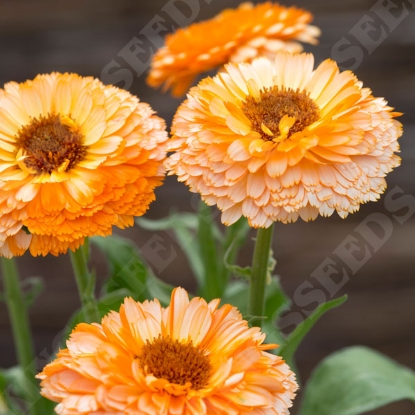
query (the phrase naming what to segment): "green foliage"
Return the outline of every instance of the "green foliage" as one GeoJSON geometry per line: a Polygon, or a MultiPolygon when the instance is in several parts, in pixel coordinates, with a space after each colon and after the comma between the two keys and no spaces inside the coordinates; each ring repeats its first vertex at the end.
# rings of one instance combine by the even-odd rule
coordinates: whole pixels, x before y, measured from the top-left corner
{"type": "Polygon", "coordinates": [[[203,281],[199,286],[200,291],[204,298],[208,301],[222,296],[225,286],[225,281],[221,278],[220,271],[222,264],[219,258],[218,245],[214,235],[215,235],[214,229],[217,227],[211,216],[211,209],[204,202],[200,201],[198,217],[198,229],[196,242],[198,243],[200,255],[204,270],[203,281]]]}
{"type": "MultiPolygon", "coordinates": [[[[157,298],[164,307],[170,303],[170,296],[174,287],[158,279],[147,265],[139,253],[137,248],[133,242],[128,239],[115,235],[110,238],[95,237],[91,239],[91,243],[103,252],[108,263],[108,276],[101,291],[101,294],[97,301],[97,305],[100,318],[104,317],[110,310],[118,310],[126,297],[132,297],[134,300],[142,302],[148,299],[157,298]]],[[[80,308],[71,318],[62,337],[62,342],[61,347],[65,347],[66,340],[75,326],[80,323],[86,321],[86,316],[87,310],[80,308]]]]}
{"type": "Polygon", "coordinates": [[[272,276],[269,284],[267,285],[265,295],[265,314],[266,318],[262,324],[262,329],[267,335],[267,343],[271,343],[282,344],[285,340],[277,326],[277,317],[279,313],[290,305],[291,301],[281,287],[279,276],[272,276]]]}
{"type": "Polygon", "coordinates": [[[0,369],[0,414],[10,415],[14,414],[18,415],[23,414],[23,408],[19,408],[16,399],[10,398],[12,393],[16,396],[18,396],[20,383],[16,383],[16,379],[12,377],[12,372],[20,371],[20,367],[15,367],[8,369],[0,369]]]}
{"type": "Polygon", "coordinates": [[[230,226],[226,227],[225,234],[220,248],[221,258],[220,265],[221,263],[221,278],[227,283],[230,275],[238,276],[249,279],[250,275],[250,267],[242,268],[234,264],[237,258],[239,251],[246,241],[247,236],[250,230],[247,220],[244,218],[240,218],[237,222],[230,226]]]}
{"type": "Polygon", "coordinates": [[[228,262],[227,255],[225,255],[225,264],[226,268],[230,273],[236,277],[242,278],[248,281],[251,277],[251,267],[241,267],[238,265],[233,265],[228,262]]]}
{"type": "MultiPolygon", "coordinates": [[[[237,265],[233,263],[235,259],[234,250],[235,252],[235,245],[238,245],[238,238],[235,238],[227,249],[224,254],[224,258],[223,262],[226,269],[231,275],[248,280],[251,278],[251,274],[252,270],[250,266],[242,267],[237,265]]],[[[270,282],[272,277],[272,273],[274,269],[276,264],[276,260],[273,256],[273,252],[274,251],[270,250],[267,281],[270,282]]],[[[247,231],[243,230],[243,240],[245,240],[246,235],[247,231]]],[[[237,248],[238,251],[243,242],[239,241],[240,244],[237,248]]]]}
{"type": "Polygon", "coordinates": [[[136,223],[144,229],[154,231],[172,231],[180,247],[185,254],[198,286],[197,294],[208,300],[219,297],[223,298],[224,293],[230,273],[233,272],[230,265],[225,265],[223,260],[225,253],[229,263],[233,263],[236,258],[241,247],[245,241],[249,228],[247,221],[243,218],[233,225],[226,228],[224,235],[213,220],[211,208],[201,201],[198,213],[174,213],[166,218],[157,220],[150,220],[143,218],[136,219],[136,223]]]}
{"type": "MultiPolygon", "coordinates": [[[[100,318],[104,317],[111,310],[118,310],[120,306],[123,302],[125,298],[131,296],[129,290],[120,288],[120,289],[102,295],[97,301],[97,305],[99,313],[100,318]]],[[[65,331],[63,333],[60,348],[66,348],[66,341],[69,337],[70,334],[77,324],[84,322],[87,320],[84,313],[88,312],[82,308],[74,313],[65,327],[65,331]]]]}
{"type": "Polygon", "coordinates": [[[55,403],[44,398],[39,394],[39,390],[37,386],[38,381],[33,378],[30,391],[27,390],[22,386],[27,384],[23,370],[20,366],[15,366],[8,369],[0,369],[0,415],[22,415],[27,413],[28,405],[28,397],[32,401],[37,398],[40,402],[39,408],[41,408],[42,414],[48,414],[52,415],[54,412],[53,410],[55,403]]]}
{"type": "Polygon", "coordinates": [[[35,277],[30,277],[23,280],[22,285],[22,289],[24,293],[24,301],[27,308],[29,308],[33,305],[37,298],[44,288],[44,282],[42,278],[37,276],[33,276],[35,277]]]}
{"type": "Polygon", "coordinates": [[[320,304],[314,312],[300,324],[296,328],[288,337],[285,341],[283,345],[280,349],[278,353],[280,355],[291,365],[295,353],[297,349],[306,335],[320,318],[328,311],[343,304],[347,299],[347,294],[341,297],[327,302],[323,304],[320,304]]]}
{"type": "MultiPolygon", "coordinates": [[[[96,237],[91,240],[105,255],[108,261],[109,271],[109,277],[103,288],[103,292],[104,296],[109,293],[116,292],[125,296],[130,296],[136,300],[141,302],[156,297],[164,306],[170,303],[170,295],[173,287],[157,278],[145,262],[134,243],[128,239],[115,235],[110,238],[106,238],[96,237]]],[[[104,300],[107,304],[111,304],[111,299],[104,297],[99,300],[102,305],[104,300]]],[[[113,302],[116,303],[117,294],[113,302]]],[[[105,306],[101,307],[105,309],[105,306]]]]}
{"type": "MultiPolygon", "coordinates": [[[[274,343],[281,344],[284,340],[284,339],[276,326],[276,316],[279,311],[289,306],[290,300],[282,290],[278,276],[273,276],[266,289],[265,308],[265,313],[262,325],[262,329],[267,335],[267,343],[274,343]]],[[[227,286],[223,298],[223,303],[229,303],[238,308],[245,318],[249,319],[248,312],[249,288],[249,282],[247,281],[236,280],[227,286]]]]}
{"type": "MultiPolygon", "coordinates": [[[[38,276],[34,276],[24,279],[21,283],[21,287],[23,296],[23,300],[26,307],[28,310],[32,306],[38,297],[44,289],[44,282],[42,278],[38,276]]],[[[0,301],[5,301],[4,294],[0,292],[0,301]]]]}
{"type": "Polygon", "coordinates": [[[222,298],[222,303],[225,304],[229,303],[238,308],[242,315],[246,316],[248,309],[249,284],[247,281],[246,281],[237,280],[227,285],[224,294],[222,298]]]}
{"type": "Polygon", "coordinates": [[[306,386],[305,393],[300,415],[359,415],[386,405],[404,399],[409,399],[415,402],[415,373],[376,351],[363,347],[352,347],[333,354],[321,362],[315,370],[306,386]]]}
{"type": "Polygon", "coordinates": [[[136,222],[141,228],[152,231],[165,231],[172,230],[180,247],[186,255],[190,267],[199,284],[203,284],[204,274],[204,268],[198,245],[195,242],[196,234],[198,227],[198,219],[197,215],[189,213],[174,213],[166,218],[155,220],[150,220],[143,217],[137,218],[136,222]]]}
{"type": "Polygon", "coordinates": [[[91,239],[91,243],[99,248],[104,254],[108,265],[109,271],[108,278],[102,290],[104,294],[109,293],[123,289],[127,291],[128,295],[133,297],[137,301],[143,301],[149,297],[147,282],[148,271],[133,242],[129,240],[116,235],[114,235],[109,238],[95,237],[91,239]]]}

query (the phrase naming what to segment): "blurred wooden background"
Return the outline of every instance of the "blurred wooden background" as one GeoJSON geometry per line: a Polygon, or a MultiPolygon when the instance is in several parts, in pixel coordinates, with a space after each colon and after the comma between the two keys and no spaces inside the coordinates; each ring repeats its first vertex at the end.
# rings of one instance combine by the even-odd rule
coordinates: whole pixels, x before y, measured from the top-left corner
{"type": "MultiPolygon", "coordinates": [[[[372,212],[382,213],[393,221],[393,231],[389,239],[336,295],[347,293],[350,297],[346,304],[323,317],[303,343],[298,354],[299,374],[304,381],[318,362],[332,352],[351,345],[360,344],[372,347],[403,364],[415,369],[415,214],[401,226],[385,208],[384,197],[378,202],[363,206],[359,212],[344,220],[335,216],[310,223],[299,222],[293,225],[276,224],[274,246],[278,261],[277,270],[287,294],[293,295],[297,287],[306,280],[312,282],[310,275],[325,258],[335,258],[332,251],[349,235],[355,235],[354,230],[372,212]]],[[[70,71],[100,77],[104,67],[114,59],[123,68],[133,71],[117,54],[157,14],[166,17],[161,10],[168,0],[88,0],[57,1],[47,0],[0,0],[0,86],[11,79],[20,82],[51,71],[70,71]]],[[[305,48],[314,53],[318,62],[333,55],[333,45],[342,40],[362,50],[362,64],[354,71],[365,85],[371,87],[375,96],[384,96],[393,107],[403,113],[404,134],[401,140],[402,166],[388,176],[388,192],[398,185],[414,204],[415,188],[414,96],[415,84],[415,14],[410,1],[394,0],[397,7],[392,13],[402,21],[391,31],[374,12],[375,0],[346,0],[339,2],[298,0],[295,5],[309,9],[315,16],[314,23],[322,29],[320,45],[305,48]],[[372,39],[385,38],[370,54],[353,34],[360,20],[369,20],[373,26],[372,39]]],[[[47,358],[60,331],[79,302],[67,257],[32,258],[28,254],[18,261],[23,276],[41,275],[45,276],[46,288],[32,309],[30,316],[36,343],[36,350],[41,360],[47,358]]],[[[171,207],[192,212],[195,198],[174,178],[168,178],[165,185],[157,191],[157,198],[147,215],[149,219],[167,215],[171,207]]],[[[135,76],[130,91],[152,106],[169,123],[180,101],[148,88],[144,81],[146,75],[135,76]]],[[[171,235],[159,233],[169,248],[177,252],[177,258],[159,274],[161,278],[190,289],[194,286],[190,271],[171,235]]],[[[10,367],[16,363],[5,304],[0,304],[0,367],[10,367]]],[[[196,20],[212,17],[224,7],[235,7],[241,2],[234,0],[198,0],[200,10],[196,20]]],[[[395,414],[410,415],[415,413],[415,403],[401,402],[373,412],[377,415],[395,414]]],[[[151,233],[134,228],[123,232],[141,247],[152,237],[151,233]]],[[[250,240],[242,257],[249,257],[252,244],[250,240]]],[[[402,216],[407,212],[403,209],[396,214],[402,216]]],[[[189,16],[190,11],[184,7],[182,11],[189,16]]],[[[295,4],[286,0],[285,5],[295,4]]]]}

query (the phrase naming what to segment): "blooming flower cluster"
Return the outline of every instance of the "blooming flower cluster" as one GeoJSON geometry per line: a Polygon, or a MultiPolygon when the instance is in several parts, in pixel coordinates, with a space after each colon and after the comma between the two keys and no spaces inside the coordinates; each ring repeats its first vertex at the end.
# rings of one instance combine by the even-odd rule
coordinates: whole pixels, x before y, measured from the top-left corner
{"type": "Polygon", "coordinates": [[[236,308],[228,304],[219,307],[219,299],[209,302],[197,297],[190,300],[185,290],[177,288],[172,293],[170,306],[164,309],[157,300],[138,303],[127,297],[119,312],[112,312],[104,317],[101,324],[78,324],[67,343],[68,348],[60,351],[56,360],[45,367],[39,377],[42,381],[42,395],[58,403],[55,411],[61,415],[101,414],[158,415],[216,415],[220,414],[283,415],[287,414],[297,387],[294,374],[280,357],[266,352],[278,345],[263,343],[265,336],[257,327],[251,329],[236,308]]]}
{"type": "Polygon", "coordinates": [[[110,235],[113,225],[122,228],[133,225],[133,216],[142,215],[154,199],[154,188],[161,184],[164,176],[165,143],[167,139],[164,121],[156,116],[148,104],[142,103],[128,92],[112,86],[105,86],[97,79],[70,74],[53,73],[49,75],[39,75],[34,80],[19,84],[12,82],[5,85],[0,94],[0,255],[7,257],[22,255],[28,248],[32,255],[61,254],[69,249],[76,250],[83,242],[85,237],[93,235],[110,235]]]}
{"type": "Polygon", "coordinates": [[[172,125],[173,137],[167,147],[175,153],[165,162],[171,174],[175,174],[195,192],[199,192],[206,203],[222,210],[222,222],[229,226],[245,215],[252,227],[269,227],[274,221],[293,222],[299,217],[307,221],[315,219],[318,215],[329,216],[335,211],[343,218],[359,209],[360,204],[378,199],[386,188],[385,175],[400,164],[400,158],[395,153],[400,149],[397,140],[402,132],[401,124],[393,118],[399,115],[381,98],[375,98],[350,71],[340,72],[336,63],[329,59],[323,62],[313,71],[314,59],[311,54],[291,54],[281,51],[272,62],[262,57],[249,63],[225,65],[225,71],[212,78],[206,78],[189,91],[188,98],[178,109],[172,125]]]}
{"type": "Polygon", "coordinates": [[[274,57],[276,52],[283,50],[293,52],[302,52],[302,46],[298,41],[314,44],[318,43],[316,39],[320,34],[320,30],[315,26],[310,25],[312,14],[307,11],[293,7],[288,8],[278,4],[269,2],[256,5],[248,2],[242,4],[236,9],[226,9],[213,19],[197,23],[183,29],[178,29],[176,33],[168,35],[164,46],[157,51],[151,63],[152,67],[147,80],[151,86],[156,87],[164,84],[164,89],[171,88],[173,95],[178,96],[184,95],[195,77],[200,74],[219,67],[228,62],[246,62],[260,56],[274,57]]]}
{"type": "MultiPolygon", "coordinates": [[[[0,256],[13,257],[29,250],[32,255],[60,254],[78,249],[87,236],[111,234],[113,225],[122,228],[133,225],[134,217],[144,214],[155,197],[154,189],[162,183],[166,170],[199,194],[208,205],[217,205],[222,212],[222,222],[229,226],[244,216],[253,228],[269,228],[275,221],[294,222],[299,218],[308,221],[337,212],[342,218],[358,210],[362,203],[377,200],[386,188],[385,176],[400,164],[398,139],[403,131],[397,115],[384,99],[375,97],[350,71],[341,72],[334,61],[327,59],[315,68],[313,56],[302,52],[301,42],[315,44],[320,32],[311,22],[311,12],[268,2],[257,5],[243,3],[235,10],[225,10],[213,19],[193,25],[167,36],[165,46],[155,54],[147,82],[152,86],[170,88],[176,97],[185,93],[197,75],[218,68],[217,76],[205,78],[188,92],[187,98],[177,110],[172,126],[172,138],[168,140],[165,123],[153,110],[128,92],[102,83],[97,79],[70,74],[51,73],[20,84],[11,81],[0,90],[0,256]]],[[[65,347],[39,375],[43,396],[58,403],[55,409],[59,415],[225,415],[287,415],[298,387],[294,373],[280,356],[268,352],[279,345],[265,343],[265,334],[257,327],[250,327],[234,306],[197,297],[190,299],[185,289],[177,288],[172,291],[170,305],[164,309],[158,300],[139,302],[127,297],[118,312],[112,311],[99,323],[77,325],[65,347]]],[[[260,320],[270,247],[272,228],[258,232],[266,235],[262,248],[266,255],[253,255],[265,267],[251,267],[251,292],[256,283],[260,295],[251,297],[261,306],[249,314],[260,320]]],[[[89,302],[96,306],[89,272],[79,271],[76,279],[92,287],[89,302]]]]}

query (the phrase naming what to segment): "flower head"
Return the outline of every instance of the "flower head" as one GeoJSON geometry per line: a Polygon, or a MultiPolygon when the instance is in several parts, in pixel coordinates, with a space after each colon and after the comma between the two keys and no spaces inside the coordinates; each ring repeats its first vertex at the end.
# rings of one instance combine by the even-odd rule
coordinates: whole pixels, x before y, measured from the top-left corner
{"type": "Polygon", "coordinates": [[[101,324],[78,324],[67,343],[68,348],[60,351],[56,360],[46,366],[38,376],[42,381],[42,395],[58,403],[55,411],[62,415],[95,414],[199,415],[254,414],[286,415],[297,390],[295,376],[281,358],[265,351],[277,346],[262,344],[266,336],[257,328],[248,328],[248,324],[231,304],[219,307],[219,299],[208,303],[200,298],[194,298],[190,301],[185,290],[178,288],[173,291],[169,308],[162,308],[157,300],[138,303],[129,298],[125,300],[118,313],[113,311],[103,319],[101,324]]]}
{"type": "Polygon", "coordinates": [[[226,65],[226,70],[213,78],[207,78],[191,89],[187,100],[177,109],[172,128],[173,136],[168,149],[175,152],[166,162],[168,169],[195,192],[199,192],[206,203],[222,210],[222,222],[229,225],[245,215],[252,227],[269,227],[274,221],[295,222],[299,216],[306,221],[315,219],[318,215],[329,216],[336,210],[342,218],[358,210],[362,203],[377,200],[386,187],[384,176],[400,163],[400,158],[394,154],[399,148],[397,141],[402,132],[400,123],[392,118],[399,115],[381,98],[375,98],[350,71],[340,72],[336,63],[329,59],[313,70],[314,60],[312,54],[292,54],[280,52],[273,63],[261,58],[248,63],[226,65]]]}
{"type": "Polygon", "coordinates": [[[184,29],[178,29],[176,33],[168,35],[164,47],[160,48],[154,56],[152,62],[152,67],[147,82],[154,88],[164,84],[164,89],[172,88],[173,95],[180,96],[185,93],[197,75],[216,68],[228,62],[239,62],[250,61],[259,56],[274,57],[276,52],[282,50],[293,52],[300,52],[302,47],[299,41],[315,44],[320,32],[318,28],[308,24],[312,19],[312,14],[307,11],[293,7],[287,8],[278,4],[268,2],[254,6],[252,3],[243,3],[236,9],[227,9],[223,11],[213,19],[194,24],[184,29]]]}
{"type": "Polygon", "coordinates": [[[53,73],[48,75],[39,75],[34,80],[19,84],[12,82],[0,90],[0,256],[22,255],[28,248],[33,255],[59,254],[80,247],[86,236],[110,234],[113,225],[122,228],[133,225],[133,216],[142,215],[154,197],[154,188],[161,184],[164,174],[165,142],[167,138],[164,121],[156,116],[150,107],[126,91],[110,86],[105,86],[97,79],[70,74],[53,73]]]}

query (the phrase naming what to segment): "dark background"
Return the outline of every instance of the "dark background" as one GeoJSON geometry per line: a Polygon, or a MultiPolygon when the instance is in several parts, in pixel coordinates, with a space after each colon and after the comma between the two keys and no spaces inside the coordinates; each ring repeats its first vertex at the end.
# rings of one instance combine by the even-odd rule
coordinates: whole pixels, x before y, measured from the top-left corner
{"type": "MultiPolygon", "coordinates": [[[[322,289],[310,276],[319,264],[327,258],[333,259],[339,272],[344,266],[351,278],[336,296],[346,293],[350,296],[346,304],[324,316],[304,341],[298,352],[298,368],[302,380],[306,380],[317,363],[332,352],[351,345],[360,344],[374,348],[401,363],[415,369],[415,288],[414,279],[415,253],[415,215],[406,208],[394,213],[385,209],[385,196],[380,201],[362,206],[360,211],[343,220],[336,215],[309,223],[299,222],[292,225],[275,225],[274,250],[278,260],[277,271],[288,294],[292,295],[305,280],[322,289]],[[332,253],[349,235],[358,238],[357,244],[363,255],[365,243],[355,232],[355,228],[372,213],[384,214],[393,224],[392,236],[375,252],[370,248],[371,258],[354,274],[332,253]],[[406,213],[409,217],[402,226],[393,216],[403,217],[406,213]]],[[[128,89],[150,105],[169,123],[180,101],[146,87],[144,74],[138,75],[118,54],[134,36],[144,41],[142,60],[150,58],[151,45],[139,32],[158,14],[169,28],[175,23],[161,10],[168,0],[137,1],[127,0],[52,1],[48,0],[1,0],[0,5],[0,85],[11,80],[20,82],[51,71],[71,72],[102,77],[104,68],[126,69],[124,73],[134,81],[128,89]]],[[[388,192],[400,190],[394,197],[405,195],[414,210],[415,202],[415,145],[412,137],[414,132],[413,95],[415,88],[415,13],[410,2],[396,0],[395,17],[403,16],[396,29],[382,21],[375,13],[379,8],[374,0],[351,0],[335,2],[316,0],[309,2],[298,0],[295,5],[309,9],[315,16],[314,23],[322,29],[319,46],[305,48],[315,54],[317,63],[328,57],[336,58],[345,69],[355,64],[355,74],[378,96],[386,97],[390,105],[403,112],[404,136],[400,139],[402,166],[388,176],[388,192]],[[369,37],[381,40],[377,46],[358,34],[358,26],[371,25],[369,37]],[[344,52],[337,50],[340,45],[352,52],[354,57],[346,61],[344,52]]],[[[23,278],[39,274],[45,277],[46,288],[31,310],[30,315],[38,356],[44,359],[51,353],[53,342],[79,303],[68,257],[32,258],[27,254],[18,261],[23,278]]],[[[168,178],[165,185],[157,190],[157,198],[147,215],[148,219],[164,217],[173,205],[182,211],[192,211],[196,199],[174,178],[168,178]]],[[[194,285],[189,268],[170,234],[159,233],[166,247],[166,258],[175,250],[177,258],[158,275],[165,280],[192,290],[194,285]]],[[[0,303],[0,367],[10,367],[16,362],[6,308],[0,303]]],[[[200,0],[196,21],[212,17],[225,6],[236,7],[240,1],[200,0]]],[[[373,412],[378,415],[396,414],[406,415],[415,414],[415,403],[401,402],[373,412]]],[[[121,234],[134,239],[140,248],[154,235],[134,227],[121,234]]],[[[241,258],[249,258],[252,251],[252,242],[250,237],[241,258]]],[[[190,16],[190,8],[183,7],[182,12],[190,16]]],[[[95,262],[100,267],[101,258],[96,257],[95,262]]],[[[311,310],[316,306],[312,304],[304,308],[311,310]]]]}

